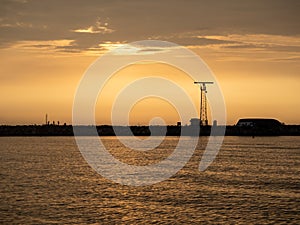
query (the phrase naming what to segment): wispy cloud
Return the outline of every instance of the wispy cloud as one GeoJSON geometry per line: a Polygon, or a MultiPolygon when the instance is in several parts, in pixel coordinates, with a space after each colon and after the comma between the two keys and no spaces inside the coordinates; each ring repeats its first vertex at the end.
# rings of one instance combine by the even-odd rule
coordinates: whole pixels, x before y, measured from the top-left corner
{"type": "Polygon", "coordinates": [[[214,43],[213,45],[221,47],[244,48],[246,47],[251,48],[259,48],[282,47],[293,47],[300,46],[300,37],[298,36],[286,36],[278,35],[256,34],[247,34],[243,35],[237,34],[229,34],[231,35],[227,35],[205,36],[197,36],[198,39],[203,39],[203,38],[214,41],[232,42],[230,43],[214,43]]]}
{"type": "Polygon", "coordinates": [[[220,61],[250,61],[279,62],[299,62],[300,52],[300,37],[296,35],[292,36],[264,34],[240,34],[218,35],[196,35],[195,32],[194,39],[190,45],[185,45],[190,49],[206,51],[214,55],[215,60],[220,61]],[[203,40],[207,40],[204,43],[203,40]]]}
{"type": "Polygon", "coordinates": [[[98,45],[100,48],[101,49],[108,50],[106,51],[112,50],[118,47],[120,47],[124,45],[124,43],[118,42],[112,42],[109,41],[101,43],[98,45]]]}
{"type": "Polygon", "coordinates": [[[68,48],[73,46],[74,40],[63,39],[62,40],[58,40],[38,41],[19,41],[11,45],[9,48],[14,49],[32,51],[38,51],[40,52],[41,50],[54,51],[60,51],[60,49],[68,48]]]}
{"type": "Polygon", "coordinates": [[[2,23],[1,22],[0,27],[7,27],[12,28],[16,27],[27,28],[32,28],[33,26],[33,24],[32,23],[16,22],[14,23],[2,23]]]}
{"type": "Polygon", "coordinates": [[[87,48],[82,50],[81,53],[81,54],[91,56],[97,56],[102,55],[109,51],[114,49],[123,45],[125,43],[117,42],[119,41],[115,42],[107,41],[102,43],[101,43],[96,46],[87,48]]]}
{"type": "Polygon", "coordinates": [[[108,24],[107,22],[103,23],[98,19],[96,22],[96,24],[88,27],[86,28],[81,28],[73,30],[72,31],[72,32],[81,33],[98,34],[109,34],[114,32],[114,30],[109,28],[108,29],[108,24]]]}

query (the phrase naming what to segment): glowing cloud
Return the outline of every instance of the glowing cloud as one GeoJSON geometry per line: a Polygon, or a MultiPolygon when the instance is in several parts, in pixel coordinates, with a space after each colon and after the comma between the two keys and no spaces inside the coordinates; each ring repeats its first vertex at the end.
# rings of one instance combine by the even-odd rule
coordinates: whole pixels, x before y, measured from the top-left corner
{"type": "Polygon", "coordinates": [[[114,30],[109,28],[108,27],[108,23],[104,23],[102,26],[102,23],[98,20],[95,25],[87,27],[87,28],[72,30],[74,32],[78,33],[82,33],[99,34],[109,34],[114,32],[114,30]]]}
{"type": "Polygon", "coordinates": [[[55,40],[35,41],[19,41],[10,46],[9,48],[14,49],[22,49],[24,50],[36,52],[36,51],[40,52],[40,50],[54,51],[58,51],[68,47],[74,46],[73,45],[74,40],[64,39],[61,40],[55,40]]]}
{"type": "Polygon", "coordinates": [[[293,46],[299,46],[300,44],[300,40],[299,36],[288,36],[278,35],[256,34],[248,34],[244,35],[234,34],[230,34],[232,35],[228,35],[220,36],[222,35],[208,36],[197,36],[197,38],[203,38],[211,40],[226,41],[230,41],[235,43],[221,44],[221,45],[226,47],[227,46],[243,46],[248,45],[246,46],[261,47],[273,47],[286,46],[284,47],[293,46]]]}

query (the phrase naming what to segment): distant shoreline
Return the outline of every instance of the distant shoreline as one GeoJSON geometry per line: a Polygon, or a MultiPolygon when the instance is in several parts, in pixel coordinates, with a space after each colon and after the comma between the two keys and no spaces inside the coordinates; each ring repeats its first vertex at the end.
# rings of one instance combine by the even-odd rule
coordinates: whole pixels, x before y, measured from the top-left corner
{"type": "MultiPolygon", "coordinates": [[[[73,125],[0,125],[0,137],[15,136],[74,136],[73,125]]],[[[278,127],[254,127],[226,126],[225,136],[300,136],[300,125],[282,125],[278,127]]],[[[129,136],[133,134],[135,136],[150,136],[151,134],[155,136],[179,136],[183,135],[188,136],[195,136],[193,135],[188,135],[193,126],[176,126],[168,125],[166,131],[163,126],[117,126],[120,131],[117,136],[129,136]]],[[[98,136],[115,136],[114,128],[110,125],[101,125],[96,127],[98,136]]],[[[80,131],[78,135],[85,136],[95,136],[95,126],[76,126],[76,129],[80,131]]],[[[204,126],[200,128],[200,136],[210,136],[211,132],[211,126],[204,126]]],[[[225,126],[215,126],[216,130],[222,130],[225,126]]],[[[217,132],[213,134],[216,136],[223,135],[217,132]]]]}

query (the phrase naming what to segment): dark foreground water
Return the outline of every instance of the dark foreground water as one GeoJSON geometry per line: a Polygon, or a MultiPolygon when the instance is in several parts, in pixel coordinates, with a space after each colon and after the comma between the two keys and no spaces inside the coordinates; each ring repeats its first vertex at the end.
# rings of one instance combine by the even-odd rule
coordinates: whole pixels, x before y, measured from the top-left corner
{"type": "MultiPolygon", "coordinates": [[[[187,165],[173,177],[163,182],[151,186],[139,187],[123,186],[107,180],[92,170],[82,157],[76,145],[73,137],[6,137],[0,139],[0,200],[0,224],[149,224],[153,223],[164,224],[206,224],[210,223],[221,224],[300,224],[300,137],[226,137],[218,156],[211,166],[204,172],[199,172],[197,168],[207,140],[206,136],[201,138],[195,154],[187,165]]],[[[107,137],[102,139],[110,149],[111,153],[124,162],[141,165],[157,162],[161,158],[165,158],[176,145],[178,138],[168,137],[157,151],[137,153],[124,148],[115,137],[107,137]]]]}

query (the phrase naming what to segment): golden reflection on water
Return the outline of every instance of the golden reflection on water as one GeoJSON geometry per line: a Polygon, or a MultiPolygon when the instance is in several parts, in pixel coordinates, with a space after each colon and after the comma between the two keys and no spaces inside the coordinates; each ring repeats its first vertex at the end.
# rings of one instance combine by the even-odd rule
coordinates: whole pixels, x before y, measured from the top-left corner
{"type": "MultiPolygon", "coordinates": [[[[0,212],[0,224],[31,224],[35,223],[74,224],[119,224],[184,223],[211,223],[226,224],[241,223],[245,224],[254,223],[262,224],[290,222],[299,225],[300,195],[299,191],[300,183],[300,137],[258,137],[254,139],[246,137],[226,137],[223,145],[215,161],[205,172],[199,172],[198,167],[207,139],[206,137],[201,138],[194,155],[184,168],[168,180],[151,186],[139,187],[122,186],[105,179],[91,169],[80,154],[73,137],[1,137],[0,142],[1,157],[0,172],[1,182],[0,195],[1,199],[0,212]]],[[[137,165],[143,165],[156,162],[166,157],[179,140],[175,137],[168,137],[157,150],[146,152],[135,152],[129,149],[125,149],[114,137],[101,137],[113,155],[122,161],[137,165]]]]}

